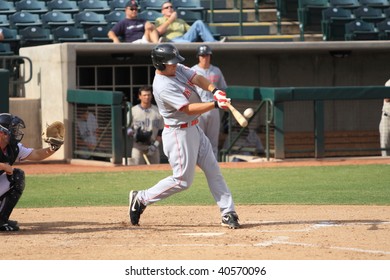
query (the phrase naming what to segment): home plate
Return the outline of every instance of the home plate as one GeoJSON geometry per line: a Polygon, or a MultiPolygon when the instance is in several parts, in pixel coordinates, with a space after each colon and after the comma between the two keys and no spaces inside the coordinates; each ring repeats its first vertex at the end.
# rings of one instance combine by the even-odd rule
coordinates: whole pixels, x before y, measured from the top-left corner
{"type": "Polygon", "coordinates": [[[180,235],[189,236],[201,236],[208,237],[215,236],[219,236],[225,234],[222,232],[206,232],[204,233],[188,233],[182,234],[180,235]]]}

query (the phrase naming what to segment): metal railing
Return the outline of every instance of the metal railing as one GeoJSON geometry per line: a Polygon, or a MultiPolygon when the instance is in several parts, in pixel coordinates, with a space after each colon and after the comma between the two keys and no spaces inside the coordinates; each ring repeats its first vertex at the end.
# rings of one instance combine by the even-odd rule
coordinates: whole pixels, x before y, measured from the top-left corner
{"type": "MultiPolygon", "coordinates": [[[[252,117],[248,121],[248,126],[262,108],[265,104],[265,108],[266,140],[265,154],[268,162],[270,158],[270,126],[272,126],[274,113],[273,112],[273,102],[269,100],[262,100],[257,107],[252,117]]],[[[229,139],[228,144],[229,142],[228,148],[219,150],[219,160],[226,163],[226,158],[232,151],[234,146],[244,132],[249,127],[242,127],[239,132],[234,139],[231,139],[232,117],[230,112],[229,123],[229,139]]],[[[241,151],[245,151],[245,148],[242,148],[241,151]]]]}
{"type": "Polygon", "coordinates": [[[30,58],[24,56],[13,55],[9,56],[0,56],[0,68],[9,70],[10,76],[10,88],[8,93],[9,97],[23,97],[25,96],[22,85],[28,83],[32,78],[33,69],[32,66],[32,62],[30,58]],[[27,68],[28,70],[29,76],[26,78],[27,72],[27,68]]]}

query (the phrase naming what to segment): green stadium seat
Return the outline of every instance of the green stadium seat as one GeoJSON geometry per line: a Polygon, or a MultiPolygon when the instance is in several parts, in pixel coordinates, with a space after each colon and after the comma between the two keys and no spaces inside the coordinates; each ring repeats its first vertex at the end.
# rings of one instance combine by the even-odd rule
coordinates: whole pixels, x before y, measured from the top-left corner
{"type": "Polygon", "coordinates": [[[364,20],[357,19],[345,25],[345,40],[378,40],[379,38],[379,33],[374,24],[372,23],[362,21],[364,20]]]}
{"type": "Polygon", "coordinates": [[[354,21],[355,17],[350,9],[346,9],[337,7],[330,7],[322,11],[322,18],[321,25],[323,37],[323,40],[328,41],[345,40],[345,24],[354,21]]]}
{"type": "Polygon", "coordinates": [[[30,26],[19,30],[19,34],[21,39],[21,45],[22,47],[35,46],[44,45],[53,43],[53,38],[51,34],[49,29],[42,28],[41,26],[30,26]]]}
{"type": "Polygon", "coordinates": [[[366,22],[377,23],[382,21],[386,19],[386,17],[383,12],[382,9],[366,6],[363,6],[353,10],[353,13],[357,19],[360,19],[365,21],[366,22]]]}

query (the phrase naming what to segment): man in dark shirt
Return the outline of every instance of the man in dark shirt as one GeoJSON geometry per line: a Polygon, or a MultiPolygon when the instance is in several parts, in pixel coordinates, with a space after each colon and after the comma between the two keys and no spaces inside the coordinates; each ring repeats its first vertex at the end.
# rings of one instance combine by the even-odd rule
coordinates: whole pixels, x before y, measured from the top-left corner
{"type": "Polygon", "coordinates": [[[119,37],[121,37],[123,42],[142,43],[157,43],[159,38],[158,32],[155,27],[151,22],[141,19],[137,19],[138,11],[138,3],[134,0],[130,0],[125,7],[125,13],[126,17],[113,26],[111,30],[108,33],[108,37],[113,40],[114,43],[120,43],[121,41],[119,37]]]}

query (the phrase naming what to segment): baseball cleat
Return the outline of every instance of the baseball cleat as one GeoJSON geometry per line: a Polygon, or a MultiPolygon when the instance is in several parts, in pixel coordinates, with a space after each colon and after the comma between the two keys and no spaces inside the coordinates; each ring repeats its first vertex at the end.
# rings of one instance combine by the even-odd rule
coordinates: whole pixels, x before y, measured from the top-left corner
{"type": "Polygon", "coordinates": [[[222,220],[221,224],[222,226],[226,226],[230,228],[231,229],[236,229],[240,227],[240,225],[238,221],[239,220],[238,215],[234,212],[230,212],[232,213],[228,213],[222,216],[222,220]]]}
{"type": "Polygon", "coordinates": [[[18,226],[18,222],[15,220],[8,220],[7,224],[11,226],[18,226]]]}
{"type": "Polygon", "coordinates": [[[0,231],[19,231],[19,226],[15,224],[12,225],[8,223],[3,223],[5,224],[1,224],[0,227],[0,231]]]}
{"type": "Polygon", "coordinates": [[[141,203],[137,198],[137,195],[138,191],[131,191],[129,195],[129,216],[131,224],[135,226],[139,226],[139,221],[140,217],[144,210],[145,210],[146,206],[141,203]]]}

